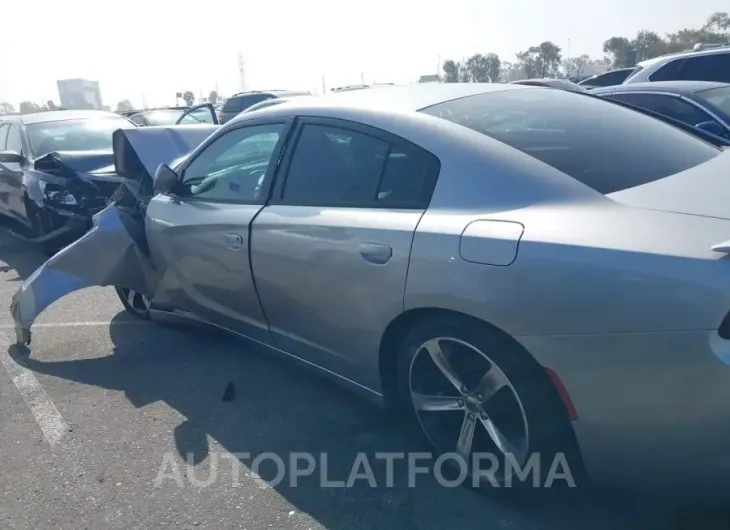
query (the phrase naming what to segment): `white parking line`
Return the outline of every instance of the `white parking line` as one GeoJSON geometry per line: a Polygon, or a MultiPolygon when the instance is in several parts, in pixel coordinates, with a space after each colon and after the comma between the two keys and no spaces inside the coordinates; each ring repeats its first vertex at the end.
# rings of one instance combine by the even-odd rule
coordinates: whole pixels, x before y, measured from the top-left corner
{"type": "MultiPolygon", "coordinates": [[[[106,321],[92,321],[70,322],[62,322],[40,323],[33,324],[33,329],[40,328],[82,327],[86,326],[95,327],[138,325],[149,325],[151,322],[143,320],[130,320],[128,321],[116,321],[112,322],[106,321]]],[[[0,324],[0,330],[14,330],[14,324],[0,324]]]]}
{"type": "Polygon", "coordinates": [[[49,445],[53,446],[57,444],[68,431],[69,427],[35,376],[32,371],[18,364],[10,357],[8,349],[11,344],[9,337],[4,333],[0,332],[0,359],[18,390],[33,414],[49,445]]]}

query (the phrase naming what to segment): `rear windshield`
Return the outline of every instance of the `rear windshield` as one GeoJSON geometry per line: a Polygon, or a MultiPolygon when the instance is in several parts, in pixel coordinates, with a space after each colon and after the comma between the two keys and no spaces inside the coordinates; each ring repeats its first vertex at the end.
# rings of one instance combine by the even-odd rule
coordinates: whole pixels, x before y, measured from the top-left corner
{"type": "Polygon", "coordinates": [[[685,170],[708,161],[720,153],[715,147],[659,120],[596,97],[567,91],[526,88],[485,93],[437,104],[422,110],[422,112],[459,124],[495,139],[521,151],[557,169],[599,192],[607,194],[645,184],[685,170]]]}
{"type": "Polygon", "coordinates": [[[701,91],[696,93],[696,96],[701,98],[714,106],[726,115],[730,116],[730,86],[725,87],[720,87],[701,91]]]}
{"type": "Polygon", "coordinates": [[[252,105],[262,101],[270,99],[274,97],[269,94],[248,94],[250,95],[245,95],[233,97],[227,100],[223,107],[223,112],[238,112],[246,109],[252,105]]]}

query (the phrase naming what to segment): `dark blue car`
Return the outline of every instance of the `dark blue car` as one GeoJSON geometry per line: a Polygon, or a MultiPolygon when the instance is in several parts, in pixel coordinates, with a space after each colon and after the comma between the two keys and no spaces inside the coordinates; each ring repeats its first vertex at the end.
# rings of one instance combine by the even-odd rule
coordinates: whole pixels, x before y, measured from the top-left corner
{"type": "Polygon", "coordinates": [[[662,114],[730,140],[730,84],[705,81],[666,81],[629,84],[625,84],[591,90],[591,94],[619,101],[662,114]]]}

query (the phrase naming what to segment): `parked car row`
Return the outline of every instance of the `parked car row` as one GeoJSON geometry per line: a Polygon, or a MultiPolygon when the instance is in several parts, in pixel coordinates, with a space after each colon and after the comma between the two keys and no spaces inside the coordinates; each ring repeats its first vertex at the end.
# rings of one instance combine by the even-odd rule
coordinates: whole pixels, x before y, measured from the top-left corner
{"type": "MultiPolygon", "coordinates": [[[[0,136],[0,152],[23,176],[10,192],[8,173],[0,175],[6,203],[30,183],[37,190],[31,204],[52,204],[56,213],[73,211],[80,196],[70,182],[93,182],[102,165],[123,181],[107,208],[95,203],[93,227],[42,265],[14,295],[11,308],[19,343],[30,344],[32,322],[49,305],[67,293],[92,285],[114,285],[126,309],[140,318],[199,322],[222,328],[292,358],[404,416],[439,453],[456,453],[469,463],[486,452],[524,464],[536,454],[548,469],[558,454],[566,457],[575,480],[699,491],[727,491],[727,442],[730,432],[730,269],[726,258],[730,251],[730,153],[716,136],[656,112],[588,93],[514,84],[443,83],[376,88],[287,100],[217,125],[138,127],[118,116],[66,116],[67,120],[98,120],[88,129],[107,131],[103,142],[92,133],[83,145],[108,149],[104,164],[92,164],[90,155],[52,155],[39,168],[39,140],[69,141],[88,137],[56,120],[54,134],[44,135],[39,116],[0,126],[26,131],[20,142],[0,136]]],[[[490,491],[513,480],[514,466],[502,466],[481,484],[490,491]]],[[[698,88],[694,97],[724,102],[698,88]]]]}
{"type": "Polygon", "coordinates": [[[616,70],[588,78],[576,83],[563,79],[526,79],[512,82],[518,84],[547,87],[578,92],[588,92],[592,95],[604,97],[671,118],[683,124],[700,129],[715,136],[730,140],[730,45],[717,45],[708,47],[698,46],[694,50],[666,55],[642,62],[635,67],[616,70]]]}

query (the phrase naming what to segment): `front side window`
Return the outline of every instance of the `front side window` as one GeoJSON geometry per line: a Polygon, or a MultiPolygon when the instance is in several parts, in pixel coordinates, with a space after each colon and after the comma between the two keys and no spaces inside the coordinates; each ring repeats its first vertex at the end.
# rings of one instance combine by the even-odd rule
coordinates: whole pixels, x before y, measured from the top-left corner
{"type": "Polygon", "coordinates": [[[360,132],[328,125],[305,124],[300,133],[288,169],[282,202],[291,205],[316,206],[420,208],[430,199],[429,184],[433,175],[434,161],[426,154],[404,142],[391,142],[360,132]]]}
{"type": "Polygon", "coordinates": [[[183,124],[215,124],[212,107],[204,106],[188,111],[178,123],[183,124]]]}
{"type": "Polygon", "coordinates": [[[558,90],[522,89],[492,92],[440,103],[422,110],[423,112],[453,122],[497,140],[555,168],[597,191],[606,194],[652,182],[701,164],[717,156],[721,152],[709,144],[660,120],[596,97],[558,90]]]}
{"type": "Polygon", "coordinates": [[[677,97],[672,95],[649,94],[635,93],[625,93],[623,94],[615,94],[609,97],[614,99],[638,106],[678,120],[693,126],[706,121],[715,121],[711,116],[696,106],[677,97]]]}
{"type": "Polygon", "coordinates": [[[257,203],[263,199],[261,195],[264,178],[271,162],[281,133],[285,124],[266,124],[235,129],[219,137],[197,156],[183,172],[180,189],[175,191],[180,196],[205,200],[236,203],[257,203]]]}
{"type": "Polygon", "coordinates": [[[650,75],[648,80],[653,82],[658,81],[669,81],[678,79],[678,73],[685,60],[683,59],[678,59],[676,60],[670,61],[650,75]]]}
{"type": "Polygon", "coordinates": [[[116,117],[85,119],[77,119],[28,124],[26,128],[31,150],[36,158],[55,151],[77,151],[112,150],[112,134],[115,130],[135,128],[136,126],[124,117],[116,117]]]}

